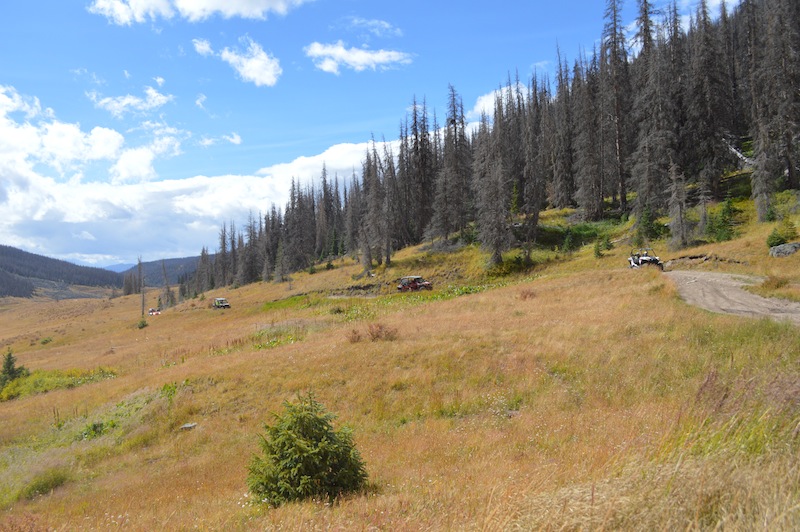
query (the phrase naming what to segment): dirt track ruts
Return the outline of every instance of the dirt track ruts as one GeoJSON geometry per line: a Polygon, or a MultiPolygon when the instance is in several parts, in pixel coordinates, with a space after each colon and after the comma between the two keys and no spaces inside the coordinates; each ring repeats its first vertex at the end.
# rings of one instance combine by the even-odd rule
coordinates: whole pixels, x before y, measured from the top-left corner
{"type": "Polygon", "coordinates": [[[783,300],[762,297],[744,290],[743,286],[754,284],[762,280],[758,278],[742,275],[680,270],[676,270],[664,273],[675,282],[681,298],[689,304],[714,312],[757,317],[767,317],[779,320],[788,320],[800,326],[800,303],[783,300]]]}

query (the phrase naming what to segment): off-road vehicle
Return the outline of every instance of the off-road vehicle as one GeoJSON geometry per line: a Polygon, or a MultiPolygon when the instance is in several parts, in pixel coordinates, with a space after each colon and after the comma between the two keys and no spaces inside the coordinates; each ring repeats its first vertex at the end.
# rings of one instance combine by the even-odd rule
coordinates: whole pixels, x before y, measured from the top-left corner
{"type": "Polygon", "coordinates": [[[215,309],[222,309],[231,308],[231,306],[227,300],[226,298],[220,297],[219,298],[215,298],[211,306],[215,309]]]}
{"type": "Polygon", "coordinates": [[[653,266],[657,267],[663,271],[664,269],[664,265],[658,256],[653,252],[652,248],[646,247],[648,248],[634,248],[631,253],[628,259],[630,268],[636,269],[648,266],[653,266]]]}
{"type": "Polygon", "coordinates": [[[409,291],[432,290],[432,284],[420,276],[405,276],[400,279],[397,289],[400,291],[409,291]]]}

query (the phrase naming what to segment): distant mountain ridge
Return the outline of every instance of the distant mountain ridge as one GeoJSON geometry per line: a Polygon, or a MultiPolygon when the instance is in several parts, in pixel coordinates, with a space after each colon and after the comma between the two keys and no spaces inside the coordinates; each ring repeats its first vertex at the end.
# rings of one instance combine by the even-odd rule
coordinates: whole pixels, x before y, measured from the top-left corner
{"type": "MultiPolygon", "coordinates": [[[[196,271],[198,262],[200,258],[198,255],[193,257],[175,258],[146,262],[142,263],[145,286],[154,287],[160,287],[164,285],[164,269],[166,269],[167,279],[169,285],[178,285],[182,277],[191,275],[196,271]]],[[[120,272],[124,275],[131,274],[138,275],[138,265],[133,265],[120,272]]]]}
{"type": "MultiPolygon", "coordinates": [[[[123,264],[102,268],[76,265],[72,263],[39,255],[8,246],[0,245],[0,297],[10,296],[17,297],[32,297],[36,291],[52,292],[54,286],[62,287],[57,291],[59,298],[88,297],[67,289],[71,285],[98,287],[122,288],[125,275],[138,275],[138,265],[123,264]]],[[[187,257],[160,260],[142,263],[145,286],[160,287],[164,285],[164,271],[166,270],[167,282],[171,285],[178,285],[182,277],[190,275],[196,270],[199,257],[187,257]]]]}
{"type": "Polygon", "coordinates": [[[0,245],[0,296],[32,297],[37,284],[36,280],[49,281],[69,285],[77,285],[97,287],[106,287],[121,288],[123,277],[118,273],[99,268],[76,265],[66,261],[51,258],[27,252],[10,246],[0,245]]]}

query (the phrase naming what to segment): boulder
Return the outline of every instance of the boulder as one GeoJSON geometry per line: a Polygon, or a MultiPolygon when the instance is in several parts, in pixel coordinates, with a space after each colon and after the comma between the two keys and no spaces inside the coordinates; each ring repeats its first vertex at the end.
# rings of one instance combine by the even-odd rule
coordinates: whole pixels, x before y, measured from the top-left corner
{"type": "Polygon", "coordinates": [[[792,255],[800,250],[800,242],[796,242],[792,243],[788,243],[776,246],[770,248],[769,255],[773,257],[786,257],[792,255]]]}

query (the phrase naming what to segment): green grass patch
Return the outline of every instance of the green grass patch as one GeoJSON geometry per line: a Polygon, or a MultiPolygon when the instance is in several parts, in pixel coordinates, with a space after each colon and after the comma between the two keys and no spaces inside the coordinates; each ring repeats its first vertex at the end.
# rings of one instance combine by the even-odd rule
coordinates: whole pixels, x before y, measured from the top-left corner
{"type": "Polygon", "coordinates": [[[70,480],[70,475],[68,469],[61,467],[55,467],[44,471],[36,475],[20,492],[18,498],[29,500],[39,496],[47,495],[70,480]]]}
{"type": "Polygon", "coordinates": [[[260,330],[253,335],[253,347],[256,349],[269,349],[288,344],[292,344],[300,341],[304,339],[307,333],[307,328],[301,325],[284,325],[280,326],[271,326],[260,330]]]}
{"type": "Polygon", "coordinates": [[[37,370],[32,372],[27,376],[16,379],[7,384],[0,393],[0,401],[5,401],[22,397],[44,393],[55,390],[72,388],[116,377],[116,371],[106,368],[99,368],[94,370],[81,370],[77,369],[67,370],[37,370]]]}
{"type": "Polygon", "coordinates": [[[261,307],[261,312],[267,312],[279,310],[291,310],[312,308],[321,304],[322,300],[321,296],[317,294],[300,294],[289,297],[264,303],[261,307]]]}

